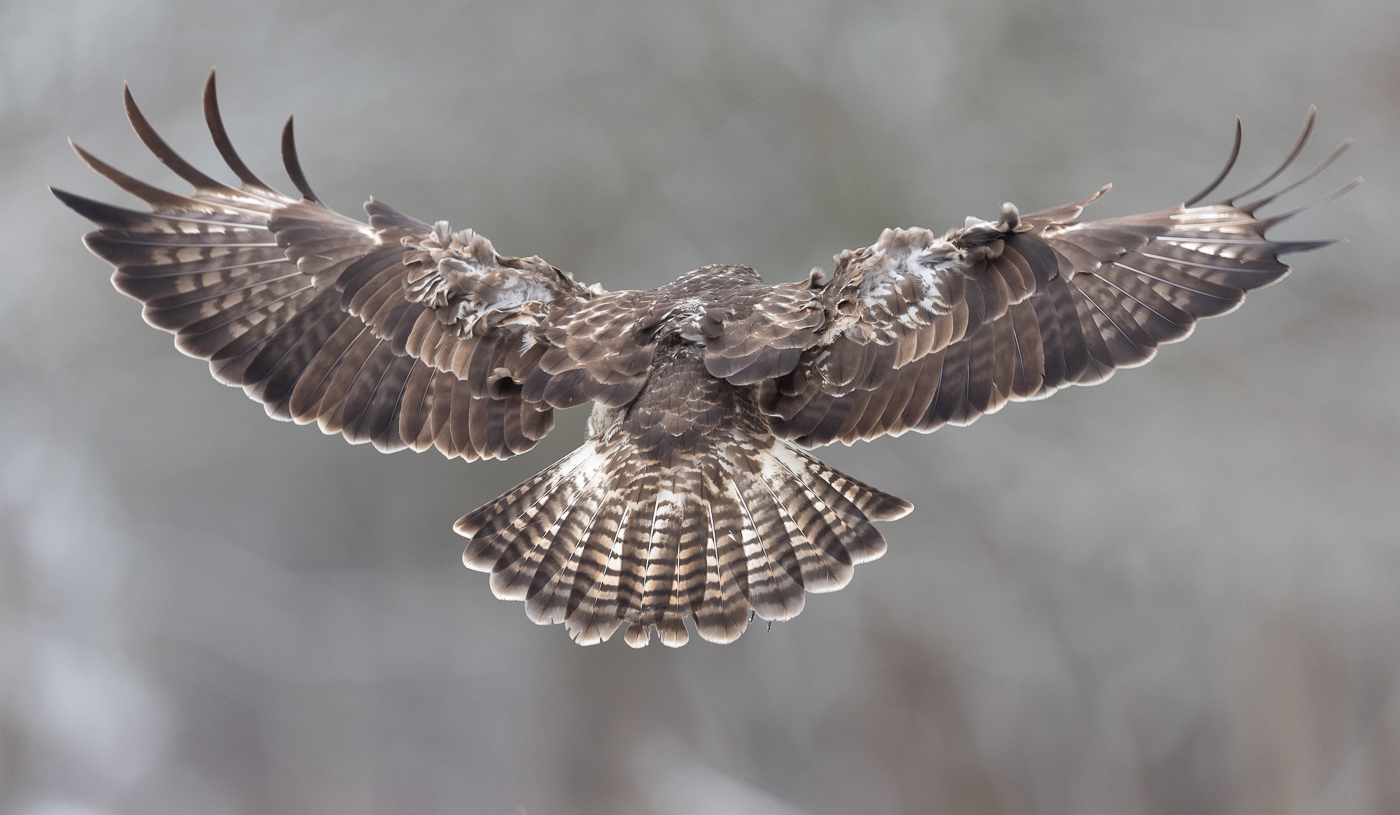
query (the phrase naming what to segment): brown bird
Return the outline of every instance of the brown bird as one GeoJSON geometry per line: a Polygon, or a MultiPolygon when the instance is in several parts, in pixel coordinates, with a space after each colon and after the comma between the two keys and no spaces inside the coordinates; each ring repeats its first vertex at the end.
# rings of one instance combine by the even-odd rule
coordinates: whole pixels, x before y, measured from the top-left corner
{"type": "Polygon", "coordinates": [[[626,621],[625,642],[645,646],[652,627],[666,646],[686,643],[688,616],[703,639],[729,643],[752,619],[787,620],[802,611],[806,591],[828,592],[848,584],[855,564],[882,556],[887,544],[871,522],[901,518],[912,505],[826,466],[803,449],[969,423],[1009,402],[1044,398],[1064,386],[1097,384],[1190,334],[1198,318],[1231,312],[1248,292],[1288,274],[1280,255],[1323,247],[1331,241],[1272,242],[1265,232],[1300,210],[1261,219],[1255,212],[1327,167],[1349,142],[1301,180],[1257,201],[1234,203],[1275,180],[1299,155],[1313,126],[1313,109],[1293,151],[1265,181],[1222,203],[1196,206],[1226,177],[1241,147],[1239,121],[1228,166],[1205,190],[1181,206],[1149,214],[1087,222],[1075,220],[1108,186],[1083,201],[1025,215],[1008,202],[995,222],[973,219],[941,236],[922,228],[886,230],[872,246],[836,255],[834,273],[770,286],[746,265],[707,265],[655,290],[605,292],[536,257],[503,256],[481,235],[420,222],[371,198],[368,225],[331,211],[314,195],[298,163],[290,119],[281,138],[286,171],[302,197],[288,197],[261,181],[236,154],[221,122],[212,72],[204,90],[204,113],[216,147],[242,184],[228,187],[188,164],[157,135],[126,91],[128,119],[147,148],[194,189],[186,196],[128,177],[74,145],[83,162],[150,206],[139,213],[54,189],[59,199],[100,227],[84,238],[89,250],[115,267],[114,286],[143,303],[146,322],[174,334],[180,351],[207,361],[216,380],[242,388],[275,418],[309,424],[386,452],[434,447],[451,458],[506,458],[530,449],[553,428],[553,410],[594,402],[585,443],[567,457],[457,522],[467,567],[488,572],[497,597],[525,601],[528,617],[539,624],[560,623],[582,645],[605,641],[626,621]]]}

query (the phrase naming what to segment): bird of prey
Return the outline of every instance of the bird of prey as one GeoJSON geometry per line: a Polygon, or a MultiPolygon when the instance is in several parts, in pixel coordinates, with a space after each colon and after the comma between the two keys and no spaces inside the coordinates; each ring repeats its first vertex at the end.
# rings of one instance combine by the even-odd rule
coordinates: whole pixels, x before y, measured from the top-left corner
{"type": "Polygon", "coordinates": [[[941,236],[922,228],[885,230],[873,245],[836,255],[834,272],[770,286],[746,265],[707,265],[654,290],[607,292],[537,258],[502,255],[484,235],[416,220],[370,198],[367,224],[331,211],[313,193],[298,162],[290,118],[281,137],[285,168],[301,197],[287,196],[260,180],[236,154],[221,121],[212,72],[204,88],[204,112],[213,141],[239,183],[232,187],[194,168],[163,142],[125,91],[128,119],[145,146],[194,189],[179,195],[135,179],[73,145],[85,164],[149,205],[149,212],[128,210],[55,189],[58,199],[98,225],[84,243],[113,267],[116,289],[142,302],[145,321],[172,334],[181,352],[208,361],[213,377],[263,403],[268,413],[387,451],[436,448],[448,457],[502,459],[527,451],[552,429],[554,409],[594,403],[581,448],[457,522],[467,567],[487,572],[496,596],[521,601],[536,624],[560,623],[582,645],[605,641],[626,623],[625,642],[639,648],[655,633],[669,647],[688,641],[687,617],[703,640],[729,643],[755,618],[786,621],[802,611],[806,592],[832,592],[851,581],[854,565],[882,556],[887,543],[871,522],[901,518],[913,505],[825,465],[806,449],[969,423],[1013,401],[1041,399],[1068,385],[1092,385],[1151,359],[1160,345],[1188,337],[1197,319],[1233,311],[1248,291],[1277,281],[1290,271],[1279,257],[1330,243],[1271,241],[1265,232],[1294,213],[1259,218],[1258,210],[1332,163],[1348,142],[1305,178],[1272,195],[1236,204],[1276,179],[1298,156],[1312,127],[1314,110],[1284,164],[1259,185],[1219,204],[1196,205],[1226,177],[1240,149],[1239,121],[1227,168],[1200,195],[1162,212],[1094,221],[1075,220],[1108,186],[1082,201],[1025,215],[1006,203],[996,221],[973,219],[941,236]]]}

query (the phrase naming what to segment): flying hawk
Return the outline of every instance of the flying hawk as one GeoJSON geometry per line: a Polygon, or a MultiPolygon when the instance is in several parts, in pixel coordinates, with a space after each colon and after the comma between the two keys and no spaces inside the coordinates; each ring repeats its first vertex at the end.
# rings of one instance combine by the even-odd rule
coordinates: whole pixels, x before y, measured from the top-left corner
{"type": "MultiPolygon", "coordinates": [[[[146,322],[172,333],[181,352],[207,361],[216,380],[242,388],[275,418],[309,424],[386,452],[434,447],[450,457],[503,459],[529,450],[553,428],[553,410],[594,402],[584,444],[556,464],[457,521],[467,567],[488,572],[496,596],[524,602],[531,621],[561,624],[582,645],[605,641],[625,623],[628,645],[647,645],[652,628],[669,647],[687,642],[687,616],[706,641],[732,642],[755,617],[785,621],[802,611],[805,592],[831,592],[849,583],[854,565],[883,555],[887,543],[871,522],[901,518],[913,505],[824,465],[805,449],[968,423],[1011,402],[1044,398],[1064,386],[1096,384],[1190,334],[1197,319],[1233,311],[1248,291],[1278,281],[1290,270],[1278,257],[1331,243],[1271,241],[1265,232],[1293,214],[1255,216],[1280,193],[1236,204],[1277,178],[1301,152],[1315,113],[1281,167],[1260,184],[1223,203],[1196,205],[1226,177],[1240,149],[1239,122],[1227,168],[1203,192],[1181,206],[1149,214],[1087,222],[1075,220],[1108,186],[1083,201],[1024,215],[1008,202],[994,222],[974,218],[941,236],[922,228],[885,230],[873,245],[836,255],[834,273],[771,286],[745,265],[707,265],[655,290],[607,292],[537,258],[501,255],[481,234],[416,220],[370,198],[367,224],[333,212],[314,195],[298,163],[290,118],[282,135],[283,163],[301,198],[288,197],[260,180],[235,153],[221,121],[212,72],[204,89],[204,112],[214,143],[241,184],[230,187],[191,166],[163,142],[125,91],[128,119],[147,148],[194,189],[184,196],[143,183],[73,145],[85,164],[150,205],[150,212],[127,210],[54,189],[58,199],[100,227],[84,238],[89,250],[115,267],[115,288],[143,303],[146,322]]],[[[1347,148],[1345,142],[1319,168],[1279,193],[1310,179],[1347,148]]]]}

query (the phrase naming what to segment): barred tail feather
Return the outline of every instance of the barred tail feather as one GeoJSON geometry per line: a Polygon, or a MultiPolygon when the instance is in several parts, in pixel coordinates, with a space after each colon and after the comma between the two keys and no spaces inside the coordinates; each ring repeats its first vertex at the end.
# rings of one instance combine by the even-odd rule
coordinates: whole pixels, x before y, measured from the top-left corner
{"type": "Polygon", "coordinates": [[[565,626],[570,636],[581,644],[595,644],[609,638],[623,621],[617,613],[618,584],[621,567],[622,536],[631,502],[620,500],[606,501],[585,542],[573,582],[568,587],[565,626]]]}
{"type": "Polygon", "coordinates": [[[803,609],[806,592],[835,591],[850,582],[855,565],[881,556],[886,543],[870,520],[902,517],[911,505],[832,469],[791,444],[763,435],[705,451],[671,468],[645,460],[627,440],[594,439],[533,478],[458,521],[456,530],[470,539],[463,556],[467,567],[491,573],[491,588],[499,598],[525,601],[527,616],[537,624],[561,624],[580,645],[605,641],[627,622],[625,641],[636,648],[648,644],[653,630],[663,644],[676,648],[690,639],[687,617],[702,640],[721,643],[735,640],[746,630],[752,613],[769,621],[791,619],[803,609]]]}
{"type": "Polygon", "coordinates": [[[560,461],[484,506],[458,520],[454,527],[455,531],[472,540],[463,555],[465,566],[482,571],[494,571],[496,565],[518,533],[504,534],[509,526],[533,511],[565,481],[590,460],[594,452],[589,445],[584,445],[560,461]]]}
{"type": "Polygon", "coordinates": [[[768,506],[762,502],[763,495],[754,490],[754,478],[731,481],[731,489],[743,514],[742,540],[743,554],[749,579],[747,585],[740,586],[757,615],[768,621],[789,619],[799,614],[805,603],[804,587],[801,582],[800,569],[792,570],[785,568],[779,553],[778,533],[781,529],[786,544],[785,527],[775,526],[766,511],[768,506]]]}

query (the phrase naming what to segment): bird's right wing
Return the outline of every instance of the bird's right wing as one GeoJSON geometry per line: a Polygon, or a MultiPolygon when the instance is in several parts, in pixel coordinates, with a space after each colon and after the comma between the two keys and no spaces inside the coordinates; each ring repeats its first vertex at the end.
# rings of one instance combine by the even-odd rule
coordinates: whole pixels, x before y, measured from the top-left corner
{"type": "MultiPolygon", "coordinates": [[[[1239,151],[1239,127],[1226,171],[1190,202],[1161,212],[1089,222],[1075,221],[1089,200],[1023,216],[1008,204],[999,223],[974,220],[940,238],[923,229],[887,230],[876,245],[839,256],[835,278],[823,288],[828,316],[821,342],[805,350],[800,364],[765,388],[763,403],[775,433],[809,447],[965,424],[1010,402],[1042,398],[1069,384],[1092,385],[1108,379],[1116,369],[1146,364],[1160,346],[1186,338],[1199,318],[1227,313],[1241,304],[1246,291],[1280,280],[1289,270],[1280,255],[1325,246],[1332,241],[1285,242],[1266,238],[1267,229],[1296,213],[1258,218],[1255,213],[1281,193],[1247,203],[1194,204],[1223,180],[1239,151]]],[[[1312,128],[1311,110],[1301,138],[1279,170],[1239,198],[1267,185],[1297,157],[1312,128]]],[[[1343,152],[1348,142],[1298,184],[1311,178],[1343,152]]]]}
{"type": "Polygon", "coordinates": [[[329,210],[310,190],[296,157],[290,119],[282,143],[287,171],[303,198],[289,198],[258,179],[234,152],[219,116],[212,72],[205,87],[205,116],[216,146],[242,185],[231,188],[195,169],[164,144],[126,93],[127,113],[136,132],[157,157],[195,188],[189,196],[171,193],[128,176],[74,146],[87,165],[147,203],[151,212],[130,211],[55,189],[61,201],[99,226],[84,239],[92,252],[115,266],[114,286],[143,303],[146,322],[175,334],[179,350],[208,362],[216,379],[241,387],[276,418],[304,423],[316,421],[323,431],[384,450],[437,448],[450,457],[503,458],[528,450],[553,427],[553,404],[523,397],[521,387],[545,351],[544,332],[553,317],[588,301],[597,294],[540,259],[498,256],[488,240],[469,231],[452,233],[443,221],[432,227],[371,199],[368,225],[329,210]]]}

